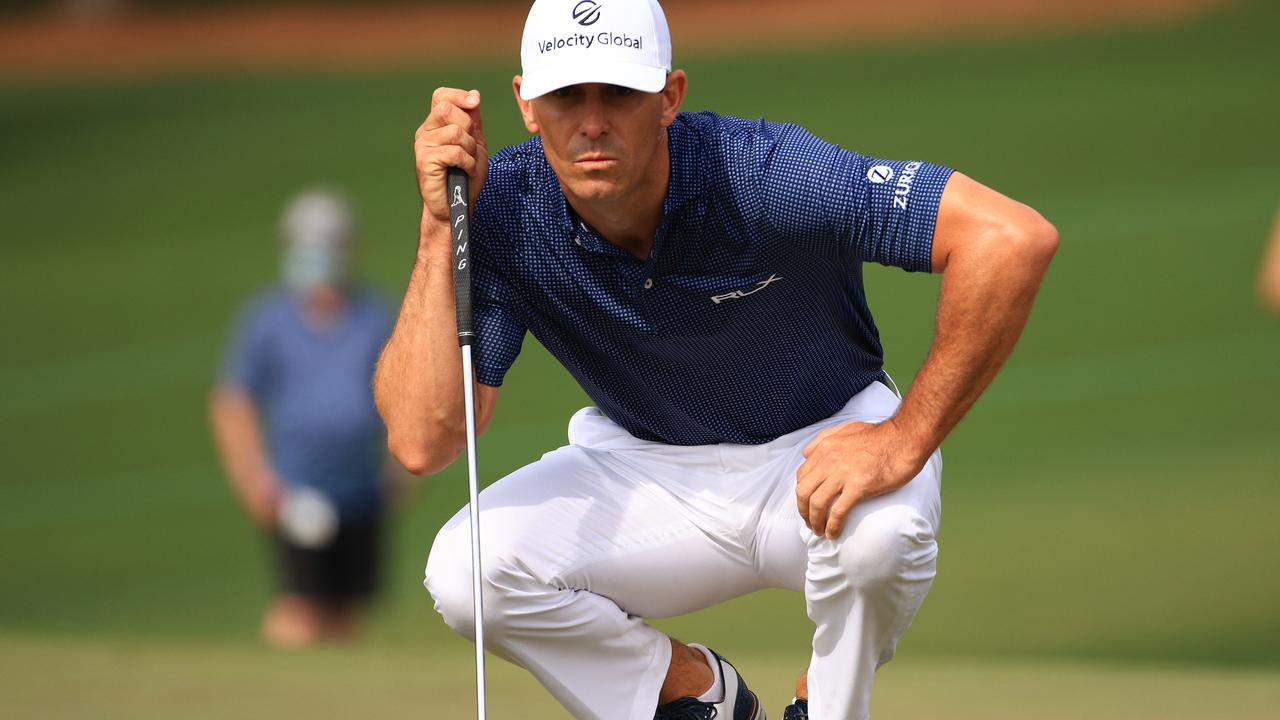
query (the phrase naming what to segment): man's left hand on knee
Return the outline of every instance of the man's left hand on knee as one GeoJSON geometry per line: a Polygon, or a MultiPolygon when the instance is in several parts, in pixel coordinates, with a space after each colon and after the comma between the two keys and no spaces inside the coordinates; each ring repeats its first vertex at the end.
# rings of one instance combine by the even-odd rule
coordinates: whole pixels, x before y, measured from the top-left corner
{"type": "Polygon", "coordinates": [[[805,460],[797,472],[796,496],[799,513],[813,533],[832,539],[839,537],[849,514],[858,503],[899,489],[912,480],[923,468],[931,453],[920,454],[898,425],[891,419],[882,423],[849,422],[823,430],[803,451],[805,460]]]}

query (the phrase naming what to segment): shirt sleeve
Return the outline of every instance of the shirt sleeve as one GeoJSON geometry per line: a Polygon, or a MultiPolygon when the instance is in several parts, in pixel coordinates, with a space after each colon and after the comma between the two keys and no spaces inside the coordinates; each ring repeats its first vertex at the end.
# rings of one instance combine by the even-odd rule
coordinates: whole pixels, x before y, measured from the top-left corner
{"type": "Polygon", "coordinates": [[[223,356],[219,377],[219,383],[242,389],[259,402],[263,401],[269,387],[271,369],[267,309],[264,302],[260,299],[249,304],[243,309],[235,322],[223,356]]]}
{"type": "MultiPolygon", "coordinates": [[[[472,251],[473,318],[477,335],[473,348],[477,378],[480,383],[494,387],[501,387],[507,372],[514,363],[521,349],[526,328],[513,311],[520,302],[516,293],[499,270],[500,252],[511,251],[507,239],[496,229],[503,225],[486,206],[486,195],[482,194],[472,226],[472,251]]],[[[488,204],[491,208],[495,204],[491,199],[488,204]]]]}
{"type": "Polygon", "coordinates": [[[762,175],[763,202],[768,222],[776,231],[803,241],[831,244],[840,256],[851,262],[873,262],[910,271],[930,271],[933,237],[942,193],[953,170],[926,162],[881,160],[858,154],[822,140],[797,125],[764,124],[775,139],[766,151],[762,175]]]}

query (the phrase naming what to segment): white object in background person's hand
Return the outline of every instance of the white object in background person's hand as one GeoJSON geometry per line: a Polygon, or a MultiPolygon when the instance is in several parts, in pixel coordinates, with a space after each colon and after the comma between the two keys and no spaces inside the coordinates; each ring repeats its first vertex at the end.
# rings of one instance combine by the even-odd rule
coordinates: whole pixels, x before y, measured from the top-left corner
{"type": "Polygon", "coordinates": [[[310,488],[287,489],[280,507],[279,519],[281,531],[288,540],[299,546],[310,549],[321,549],[331,544],[337,533],[339,521],[338,514],[331,500],[320,491],[310,488]]]}

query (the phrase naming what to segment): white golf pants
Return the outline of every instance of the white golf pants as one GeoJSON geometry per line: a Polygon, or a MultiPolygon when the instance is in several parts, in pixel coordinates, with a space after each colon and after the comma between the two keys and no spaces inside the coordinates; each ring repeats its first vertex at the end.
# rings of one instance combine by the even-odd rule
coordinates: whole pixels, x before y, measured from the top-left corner
{"type": "MultiPolygon", "coordinates": [[[[880,422],[894,414],[900,400],[878,381],[853,397],[837,415],[763,445],[673,446],[635,438],[592,407],[578,411],[569,422],[569,443],[490,486],[480,494],[486,649],[530,671],[575,718],[651,720],[670,659],[669,641],[643,620],[686,614],[765,587],[802,591],[815,629],[808,677],[810,716],[818,720],[863,720],[868,717],[874,671],[893,656],[896,644],[917,612],[935,576],[940,505],[941,456],[936,451],[915,480],[899,490],[855,506],[841,537],[833,541],[813,535],[796,511],[795,478],[805,447],[821,429],[852,420],[880,422]]],[[[441,529],[430,552],[425,583],[448,626],[474,639],[468,515],[465,507],[441,529]]]]}

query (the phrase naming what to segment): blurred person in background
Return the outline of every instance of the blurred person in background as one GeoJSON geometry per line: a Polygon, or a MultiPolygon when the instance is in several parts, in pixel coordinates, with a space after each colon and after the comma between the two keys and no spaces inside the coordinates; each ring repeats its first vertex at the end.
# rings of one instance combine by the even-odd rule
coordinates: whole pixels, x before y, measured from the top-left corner
{"type": "Polygon", "coordinates": [[[1258,289],[1260,297],[1266,308],[1273,312],[1280,313],[1280,213],[1277,213],[1268,245],[1263,258],[1258,281],[1258,289]]]}
{"type": "Polygon", "coordinates": [[[311,190],[294,197],[280,219],[283,244],[283,282],[259,294],[240,315],[211,398],[211,423],[214,440],[229,482],[250,517],[268,532],[277,564],[280,594],[269,606],[260,629],[268,643],[294,649],[325,639],[353,638],[359,607],[372,597],[377,584],[384,500],[402,478],[385,452],[385,430],[373,404],[371,379],[376,359],[390,331],[391,316],[375,294],[354,280],[352,270],[356,231],[354,215],[344,198],[329,190],[311,190]]]}

